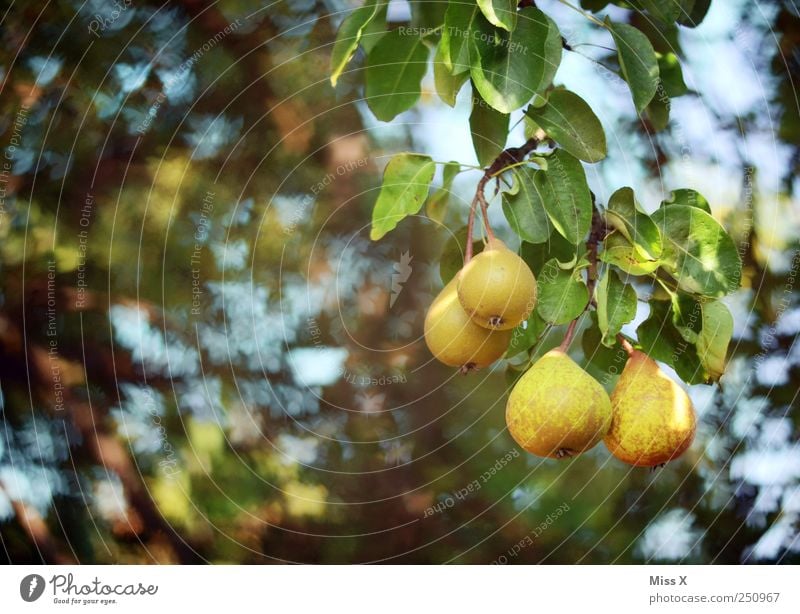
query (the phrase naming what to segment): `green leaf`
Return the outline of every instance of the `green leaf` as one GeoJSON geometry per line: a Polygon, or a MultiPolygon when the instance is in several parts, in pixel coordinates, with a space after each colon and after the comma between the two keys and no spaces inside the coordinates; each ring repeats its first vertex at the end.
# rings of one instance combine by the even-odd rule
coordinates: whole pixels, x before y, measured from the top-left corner
{"type": "MultiPolygon", "coordinates": [[[[445,285],[451,281],[462,267],[467,239],[467,227],[462,227],[447,240],[441,253],[439,269],[441,279],[445,285]]],[[[480,253],[484,247],[483,241],[473,241],[473,257],[480,253]]]]}
{"type": "Polygon", "coordinates": [[[643,258],[647,260],[656,260],[661,256],[663,247],[661,233],[658,227],[648,215],[642,212],[636,201],[633,190],[629,187],[623,187],[614,192],[609,199],[606,215],[608,223],[628,239],[643,258]]]}
{"type": "Polygon", "coordinates": [[[710,214],[711,210],[709,203],[699,192],[691,189],[679,189],[671,192],[670,199],[661,202],[661,207],[677,204],[682,205],[696,207],[710,214]]]}
{"type": "Polygon", "coordinates": [[[433,67],[434,77],[434,82],[437,93],[442,100],[451,107],[455,107],[456,98],[458,93],[469,76],[469,72],[463,72],[454,75],[447,66],[443,57],[443,47],[440,43],[436,50],[433,67]]]}
{"type": "Polygon", "coordinates": [[[608,347],[614,346],[616,342],[616,335],[621,331],[622,326],[633,320],[637,311],[637,294],[632,286],[622,281],[614,270],[607,269],[605,273],[598,283],[596,300],[598,325],[602,334],[602,343],[608,347]]]}
{"type": "Polygon", "coordinates": [[[729,309],[721,301],[710,301],[702,304],[702,331],[697,341],[697,351],[700,359],[711,379],[718,380],[724,372],[728,347],[732,337],[734,321],[729,309]]]}
{"type": "Polygon", "coordinates": [[[559,268],[569,268],[574,267],[578,260],[578,256],[585,252],[585,244],[573,245],[565,239],[554,229],[546,242],[534,244],[526,241],[521,242],[520,256],[531,269],[536,277],[540,276],[545,265],[550,259],[555,258],[559,264],[559,268]]]}
{"type": "Polygon", "coordinates": [[[512,193],[504,192],[502,196],[502,206],[505,216],[513,230],[525,241],[529,243],[543,243],[548,241],[552,230],[538,190],[535,186],[535,175],[545,172],[527,167],[520,167],[514,170],[516,192],[512,193]]]}
{"type": "Polygon", "coordinates": [[[636,110],[640,114],[653,98],[657,90],[659,75],[658,62],[652,45],[646,35],[636,28],[630,25],[622,23],[613,23],[607,17],[605,22],[611,33],[617,47],[619,63],[623,78],[628,82],[636,110]]]}
{"type": "Polygon", "coordinates": [[[597,13],[608,5],[610,0],[581,0],[581,7],[592,12],[597,13]]]}
{"type": "Polygon", "coordinates": [[[669,52],[665,54],[657,53],[659,73],[666,95],[672,98],[682,96],[688,93],[688,88],[684,82],[683,75],[679,59],[675,53],[669,52]]]}
{"type": "Polygon", "coordinates": [[[696,384],[703,383],[706,379],[706,375],[697,353],[696,347],[685,340],[675,328],[672,322],[672,316],[670,303],[661,301],[650,301],[651,314],[637,329],[637,337],[642,350],[652,358],[671,366],[684,381],[690,384],[696,384]]]}
{"type": "Polygon", "coordinates": [[[452,185],[455,178],[460,171],[460,163],[452,161],[444,165],[443,170],[443,183],[441,187],[437,189],[427,202],[426,209],[426,213],[429,218],[441,224],[443,222],[452,189],[452,185]]]}
{"type": "Polygon", "coordinates": [[[534,311],[530,315],[526,322],[513,330],[512,336],[506,356],[508,358],[515,356],[520,353],[528,350],[535,345],[539,337],[544,331],[548,324],[534,311]]]}
{"type": "Polygon", "coordinates": [[[543,130],[565,150],[579,159],[591,163],[597,162],[606,157],[607,151],[606,137],[600,121],[586,102],[576,94],[565,89],[555,89],[550,93],[546,104],[541,107],[529,107],[526,112],[543,130]]]}
{"type": "Polygon", "coordinates": [[[421,81],[427,69],[428,49],[419,37],[401,34],[398,28],[384,35],[369,54],[365,80],[365,96],[367,103],[377,118],[383,121],[390,121],[398,114],[412,107],[421,95],[421,81]]]}
{"type": "Polygon", "coordinates": [[[429,156],[409,153],[394,155],[385,169],[381,189],[373,211],[370,239],[379,240],[394,228],[403,219],[408,215],[416,214],[421,208],[427,197],[429,186],[435,171],[435,164],[429,156]]]}
{"type": "Polygon", "coordinates": [[[627,361],[628,355],[619,343],[607,348],[602,342],[602,337],[595,312],[590,312],[590,323],[583,332],[581,338],[581,344],[585,361],[584,365],[586,370],[602,384],[607,389],[611,389],[612,385],[623,369],[627,361]]]}
{"type": "Polygon", "coordinates": [[[476,4],[467,2],[449,2],[445,16],[445,21],[440,44],[442,51],[442,58],[452,74],[458,74],[470,71],[470,42],[472,38],[472,34],[476,29],[476,23],[484,20],[476,4]]]}
{"type": "Polygon", "coordinates": [[[548,159],[548,170],[535,176],[535,184],[550,220],[558,232],[571,243],[576,244],[583,240],[590,228],[592,215],[592,201],[584,170],[579,160],[564,150],[556,149],[548,159]]]}
{"type": "Polygon", "coordinates": [[[696,343],[702,327],[702,322],[701,303],[692,296],[681,292],[670,293],[670,297],[672,305],[673,324],[678,331],[685,340],[691,343],[696,343]]]}
{"type": "Polygon", "coordinates": [[[472,103],[472,110],[469,121],[473,145],[480,165],[487,166],[503,151],[508,134],[509,120],[509,115],[497,111],[486,103],[477,92],[473,92],[472,103]]]}
{"type": "Polygon", "coordinates": [[[567,323],[573,320],[583,312],[589,300],[588,290],[579,271],[567,271],[560,268],[556,259],[551,259],[544,266],[537,280],[539,295],[536,311],[546,321],[558,325],[567,323]]]}
{"type": "Polygon", "coordinates": [[[343,20],[338,30],[331,57],[331,74],[330,79],[332,86],[336,86],[339,77],[355,53],[365,28],[379,13],[381,9],[387,2],[379,1],[372,4],[368,4],[355,10],[343,20]]]}
{"type": "Polygon", "coordinates": [[[657,92],[645,109],[644,113],[653,129],[657,132],[665,130],[669,124],[669,116],[671,105],[671,101],[664,88],[663,83],[660,79],[659,82],[657,92]]]}
{"type": "Polygon", "coordinates": [[[618,232],[612,232],[605,240],[603,244],[603,250],[599,255],[600,260],[609,264],[616,266],[626,273],[637,276],[647,275],[655,271],[659,265],[659,261],[653,261],[643,258],[629,241],[618,232]]]}
{"type": "Polygon", "coordinates": [[[652,219],[660,227],[664,241],[664,250],[662,256],[662,267],[677,281],[680,288],[688,292],[714,298],[722,296],[738,289],[741,278],[741,261],[733,240],[715,219],[700,208],[676,204],[663,207],[654,212],[652,219]]]}
{"type": "Polygon", "coordinates": [[[471,34],[471,48],[474,55],[470,55],[471,75],[476,88],[487,102],[500,112],[509,113],[524,106],[535,94],[544,91],[551,83],[561,59],[561,37],[557,27],[553,21],[536,8],[528,7],[520,11],[516,29],[511,33],[493,27],[484,19],[477,20],[474,24],[478,29],[471,34]]]}
{"type": "Polygon", "coordinates": [[[694,28],[702,22],[710,8],[711,0],[680,0],[683,7],[682,15],[678,20],[679,24],[694,28]]]}
{"type": "Polygon", "coordinates": [[[483,14],[489,22],[495,26],[511,31],[515,29],[517,21],[517,6],[518,0],[477,0],[477,4],[483,14]]]}
{"type": "Polygon", "coordinates": [[[629,0],[633,7],[641,11],[646,11],[648,14],[666,24],[674,23],[681,14],[681,3],[677,0],[629,0]]]}

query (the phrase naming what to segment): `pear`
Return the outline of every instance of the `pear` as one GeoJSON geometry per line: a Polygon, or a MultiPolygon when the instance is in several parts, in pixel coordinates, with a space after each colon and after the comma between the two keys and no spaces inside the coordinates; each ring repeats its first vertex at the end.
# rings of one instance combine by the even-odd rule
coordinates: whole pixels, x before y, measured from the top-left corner
{"type": "Polygon", "coordinates": [[[696,417],[692,403],[686,392],[660,369],[656,362],[641,351],[633,350],[611,395],[613,414],[611,427],[605,439],[605,444],[614,456],[631,465],[645,467],[661,465],[681,455],[693,443],[696,427],[696,417]]]}
{"type": "Polygon", "coordinates": [[[517,443],[529,452],[542,457],[561,458],[577,455],[592,448],[606,435],[611,421],[611,403],[605,389],[560,349],[554,349],[542,356],[518,381],[510,394],[506,409],[506,420],[509,431],[517,443]]]}
{"type": "Polygon", "coordinates": [[[489,241],[486,249],[470,260],[458,275],[458,295],[463,307],[476,323],[483,327],[498,330],[513,329],[528,317],[535,307],[537,295],[537,286],[535,278],[527,264],[501,241],[493,237],[489,241]]]}
{"type": "Polygon", "coordinates": [[[493,331],[479,326],[471,320],[460,304],[457,294],[457,279],[453,278],[444,288],[432,303],[426,315],[424,326],[424,334],[426,343],[431,352],[438,360],[447,365],[461,368],[463,372],[488,366],[504,355],[510,342],[513,331],[493,331]]]}

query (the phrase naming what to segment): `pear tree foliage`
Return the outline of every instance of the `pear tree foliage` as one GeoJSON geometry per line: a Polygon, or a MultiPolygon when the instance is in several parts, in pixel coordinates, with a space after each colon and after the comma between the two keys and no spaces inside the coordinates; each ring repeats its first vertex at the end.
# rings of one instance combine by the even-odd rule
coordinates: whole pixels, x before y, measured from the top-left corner
{"type": "MultiPolygon", "coordinates": [[[[532,356],[545,331],[564,326],[570,336],[578,319],[587,366],[601,371],[610,367],[623,344],[631,344],[654,359],[670,365],[689,384],[716,381],[723,372],[733,328],[731,314],[720,299],[740,287],[742,263],[736,245],[712,213],[707,199],[692,189],[675,187],[657,207],[643,207],[632,188],[621,184],[602,205],[591,192],[586,177],[587,165],[601,164],[607,154],[607,138],[600,120],[585,99],[557,83],[557,72],[563,57],[574,52],[553,18],[530,1],[451,0],[447,2],[412,1],[410,22],[387,23],[388,0],[370,0],[343,19],[331,52],[331,85],[348,79],[362,87],[366,104],[378,120],[387,122],[420,103],[425,75],[431,70],[438,97],[452,108],[461,89],[471,88],[472,110],[468,124],[480,169],[453,161],[439,162],[424,154],[400,153],[389,160],[373,212],[370,237],[378,242],[407,217],[424,210],[437,225],[445,220],[452,180],[461,172],[478,172],[473,209],[487,204],[502,208],[510,230],[519,237],[519,253],[539,280],[539,299],[535,311],[514,333],[506,356],[517,361],[532,356]],[[631,336],[620,333],[646,301],[650,312],[631,336]],[[517,119],[525,122],[527,142],[509,143],[510,133],[517,119]],[[432,188],[437,164],[443,168],[444,185],[432,188]]],[[[710,0],[651,0],[645,1],[563,0],[606,35],[610,54],[598,64],[628,85],[630,108],[650,134],[669,129],[670,99],[690,93],[682,77],[676,31],[700,24],[709,8],[710,0]]],[[[462,228],[450,228],[456,240],[445,241],[441,269],[445,284],[454,274],[473,237],[462,228]]]]}

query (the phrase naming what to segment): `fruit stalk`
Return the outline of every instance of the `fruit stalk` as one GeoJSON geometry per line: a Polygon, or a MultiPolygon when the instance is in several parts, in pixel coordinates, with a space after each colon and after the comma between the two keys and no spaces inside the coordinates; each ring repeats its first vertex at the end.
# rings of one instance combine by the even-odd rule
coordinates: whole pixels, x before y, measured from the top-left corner
{"type": "Polygon", "coordinates": [[[464,264],[468,263],[473,256],[472,243],[476,207],[480,206],[487,234],[490,240],[494,238],[494,233],[490,225],[488,215],[488,203],[485,196],[486,185],[493,179],[499,180],[499,176],[505,168],[523,161],[527,155],[534,151],[541,141],[538,135],[527,140],[522,146],[508,148],[502,151],[489,166],[484,169],[484,173],[477,185],[475,196],[471,204],[467,228],[467,244],[465,249],[464,264]]]}

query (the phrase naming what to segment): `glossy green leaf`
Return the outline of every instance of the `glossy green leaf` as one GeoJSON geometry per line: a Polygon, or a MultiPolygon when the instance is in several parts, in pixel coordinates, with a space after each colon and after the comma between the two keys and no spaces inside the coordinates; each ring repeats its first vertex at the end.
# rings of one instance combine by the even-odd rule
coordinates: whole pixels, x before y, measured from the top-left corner
{"type": "Polygon", "coordinates": [[[682,11],[681,2],[678,0],[629,0],[630,4],[638,10],[647,12],[649,15],[662,22],[668,24],[675,22],[680,16],[682,11]]]}
{"type": "Polygon", "coordinates": [[[673,324],[683,338],[691,343],[696,343],[702,327],[702,320],[701,303],[693,296],[680,292],[675,292],[670,295],[672,306],[673,324]]]}
{"type": "Polygon", "coordinates": [[[669,117],[671,105],[671,101],[664,88],[663,84],[660,80],[656,94],[644,110],[644,115],[649,121],[650,125],[654,131],[659,132],[665,130],[669,124],[669,117]]]}
{"type": "Polygon", "coordinates": [[[509,347],[506,353],[506,357],[510,358],[522,352],[527,351],[534,346],[548,325],[535,310],[524,323],[513,330],[509,347]]]}
{"type": "Polygon", "coordinates": [[[711,0],[680,0],[683,7],[682,15],[678,18],[678,23],[693,28],[700,24],[704,19],[710,7],[711,0]]]}
{"type": "Polygon", "coordinates": [[[579,95],[564,89],[555,89],[549,94],[546,105],[536,108],[532,106],[526,111],[527,115],[567,152],[584,161],[592,163],[597,162],[606,157],[607,151],[606,137],[601,123],[588,104],[579,95]]]}
{"type": "Polygon", "coordinates": [[[637,112],[641,113],[653,98],[657,91],[659,75],[658,62],[652,45],[646,35],[633,26],[622,23],[615,23],[606,18],[606,24],[610,31],[617,47],[619,63],[623,78],[628,82],[637,112]]]}
{"type": "Polygon", "coordinates": [[[741,278],[741,261],[733,240],[712,216],[697,207],[676,204],[663,207],[654,212],[652,218],[660,228],[664,239],[664,250],[661,258],[663,269],[676,279],[680,288],[688,292],[709,297],[719,297],[738,289],[741,278]]]}
{"type": "Polygon", "coordinates": [[[608,347],[612,347],[616,342],[616,335],[621,331],[622,326],[633,320],[637,311],[637,295],[634,289],[630,284],[623,282],[613,270],[607,269],[598,283],[596,294],[598,324],[602,335],[602,343],[608,347]]]}
{"type": "Polygon", "coordinates": [[[618,230],[635,248],[640,255],[646,260],[656,260],[661,256],[663,247],[661,233],[658,227],[652,219],[642,211],[635,199],[634,191],[629,187],[623,187],[614,192],[609,199],[606,214],[609,225],[618,230]]]}
{"type": "Polygon", "coordinates": [[[406,216],[417,213],[425,202],[435,170],[435,164],[429,156],[409,153],[394,155],[385,169],[381,189],[373,211],[370,239],[379,240],[395,227],[406,216]]]}
{"type": "Polygon", "coordinates": [[[508,134],[509,120],[509,115],[499,112],[487,104],[477,93],[473,92],[472,103],[472,109],[469,120],[470,130],[473,144],[480,166],[489,166],[504,148],[508,134]]]}
{"type": "Polygon", "coordinates": [[[628,358],[628,354],[619,343],[608,347],[602,343],[602,335],[600,331],[596,313],[590,311],[590,323],[581,334],[581,346],[584,356],[584,368],[603,385],[607,390],[611,389],[616,379],[623,370],[628,358]]]}
{"type": "Polygon", "coordinates": [[[479,22],[486,22],[478,8],[477,4],[468,2],[450,2],[447,8],[441,40],[439,44],[442,50],[442,58],[452,75],[470,71],[470,42],[479,22]]]}
{"type": "Polygon", "coordinates": [[[588,290],[579,272],[560,269],[557,259],[551,259],[545,265],[541,271],[537,280],[539,295],[536,311],[546,321],[556,325],[565,324],[573,320],[583,312],[589,300],[588,290]]]}
{"type": "Polygon", "coordinates": [[[559,268],[569,268],[574,267],[578,260],[579,255],[585,254],[585,244],[573,245],[565,239],[556,231],[552,230],[550,236],[545,242],[536,244],[525,241],[521,244],[520,255],[538,278],[546,263],[551,259],[555,258],[559,264],[559,268]]]}
{"type": "Polygon", "coordinates": [[[688,93],[688,88],[684,82],[683,75],[679,59],[675,53],[670,52],[665,54],[657,53],[660,78],[667,96],[671,98],[682,96],[688,93]]]}
{"type": "Polygon", "coordinates": [[[452,161],[444,165],[443,170],[443,182],[441,187],[437,189],[429,199],[426,206],[426,213],[429,218],[440,223],[444,220],[452,189],[452,185],[455,178],[460,171],[460,163],[452,161]]]}
{"type": "Polygon", "coordinates": [[[441,100],[450,106],[454,108],[457,95],[469,76],[469,72],[461,72],[457,74],[453,74],[444,61],[442,44],[440,44],[436,50],[433,67],[435,88],[441,100]]]}
{"type": "Polygon", "coordinates": [[[670,198],[661,203],[662,207],[676,204],[696,207],[710,214],[711,210],[709,203],[699,192],[691,189],[679,189],[671,192],[670,198]]]}
{"type": "Polygon", "coordinates": [[[516,191],[512,193],[504,192],[502,196],[502,206],[505,216],[513,230],[525,241],[529,243],[544,243],[549,239],[552,230],[538,190],[536,189],[534,181],[536,174],[545,172],[527,167],[521,167],[514,170],[516,191]]]}
{"type": "Polygon", "coordinates": [[[732,337],[734,321],[729,309],[721,301],[710,301],[702,304],[702,330],[697,341],[697,351],[700,359],[711,379],[718,380],[725,370],[728,347],[732,337]]]}
{"type": "Polygon", "coordinates": [[[338,79],[346,66],[355,54],[365,28],[380,12],[387,2],[381,1],[372,4],[368,4],[355,10],[343,20],[337,33],[331,56],[331,73],[330,80],[332,85],[336,86],[338,79]]]}
{"type": "Polygon", "coordinates": [[[492,25],[511,31],[515,29],[517,21],[517,8],[518,0],[477,0],[477,4],[483,14],[492,25]]]}
{"type": "Polygon", "coordinates": [[[637,337],[642,350],[652,358],[671,366],[684,381],[690,384],[696,384],[703,383],[707,378],[696,349],[694,345],[686,341],[674,327],[670,303],[662,301],[650,301],[651,314],[637,329],[637,337]]]}
{"type": "Polygon", "coordinates": [[[421,81],[427,69],[428,49],[419,37],[404,34],[398,29],[385,34],[369,54],[365,80],[365,97],[368,105],[378,119],[389,122],[398,114],[411,108],[421,96],[421,81]]]}
{"type": "Polygon", "coordinates": [[[536,8],[528,7],[519,12],[517,27],[511,32],[495,28],[484,19],[476,20],[475,24],[478,28],[471,36],[471,74],[475,87],[489,104],[500,112],[509,113],[524,106],[535,94],[544,91],[551,83],[561,59],[561,37],[557,27],[553,21],[536,8]]]}
{"type": "Polygon", "coordinates": [[[579,160],[564,150],[557,149],[548,159],[548,170],[535,176],[535,186],[539,193],[551,223],[561,235],[573,244],[577,244],[585,238],[591,226],[592,210],[592,201],[584,170],[579,160]]]}
{"type": "Polygon", "coordinates": [[[630,242],[618,232],[613,232],[607,237],[603,243],[603,249],[599,255],[600,260],[609,264],[616,266],[626,273],[637,276],[646,275],[654,272],[659,267],[659,261],[653,261],[643,258],[630,242]]]}

